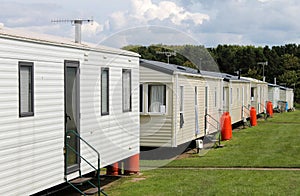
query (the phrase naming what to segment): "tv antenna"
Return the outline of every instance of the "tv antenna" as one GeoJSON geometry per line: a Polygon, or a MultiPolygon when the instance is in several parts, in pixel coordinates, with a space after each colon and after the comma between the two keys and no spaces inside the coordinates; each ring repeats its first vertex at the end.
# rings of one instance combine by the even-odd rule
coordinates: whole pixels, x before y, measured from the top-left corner
{"type": "Polygon", "coordinates": [[[268,65],[268,61],[264,61],[266,62],[259,62],[256,64],[264,66],[263,67],[263,80],[265,83],[265,76],[264,71],[264,67],[268,65]]]}
{"type": "Polygon", "coordinates": [[[52,23],[70,23],[75,26],[75,43],[81,43],[81,27],[84,22],[90,23],[93,24],[93,18],[91,19],[72,19],[74,20],[66,19],[61,19],[51,20],[52,23]]]}
{"type": "Polygon", "coordinates": [[[172,56],[176,56],[176,52],[161,51],[160,51],[156,51],[156,54],[163,54],[167,56],[167,62],[169,65],[169,58],[172,56]]]}

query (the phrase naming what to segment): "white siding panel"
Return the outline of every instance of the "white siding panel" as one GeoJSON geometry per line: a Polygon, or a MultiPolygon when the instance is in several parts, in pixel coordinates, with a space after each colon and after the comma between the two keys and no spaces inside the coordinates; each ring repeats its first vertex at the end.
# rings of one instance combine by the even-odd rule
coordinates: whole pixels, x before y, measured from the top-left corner
{"type": "Polygon", "coordinates": [[[278,101],[280,100],[279,97],[279,87],[275,86],[277,87],[269,86],[268,89],[268,97],[270,102],[271,100],[273,107],[273,108],[277,108],[278,106],[278,101]]]}
{"type": "Polygon", "coordinates": [[[151,82],[169,83],[173,82],[172,81],[172,75],[168,74],[158,71],[142,66],[140,66],[140,83],[151,82]]]}
{"type": "Polygon", "coordinates": [[[212,133],[217,131],[217,128],[218,124],[214,121],[218,121],[219,123],[219,120],[222,114],[222,90],[223,92],[222,86],[222,82],[221,78],[217,79],[218,78],[205,78],[206,82],[206,86],[208,87],[208,114],[213,117],[212,118],[208,117],[207,120],[208,120],[207,127],[207,133],[212,133]],[[215,92],[216,94],[216,101],[215,98],[215,92]]]}
{"type": "MultiPolygon", "coordinates": [[[[46,189],[64,182],[64,157],[63,153],[64,141],[64,64],[64,60],[80,61],[81,113],[81,125],[80,130],[83,138],[92,144],[101,154],[102,167],[139,153],[139,124],[138,101],[139,69],[138,65],[139,59],[135,57],[123,56],[97,52],[90,52],[82,50],[37,43],[5,39],[0,38],[0,122],[1,126],[0,133],[0,191],[2,195],[29,195],[46,189]],[[34,63],[34,116],[19,118],[18,71],[18,61],[28,61],[34,63]],[[110,67],[110,116],[100,116],[100,92],[99,79],[101,67],[110,67]],[[132,112],[122,113],[122,68],[132,69],[132,87],[133,91],[132,98],[132,112]]],[[[95,155],[81,143],[81,151],[83,156],[92,159],[96,164],[95,155]]],[[[84,173],[92,170],[82,164],[84,173]]]]}
{"type": "MultiPolygon", "coordinates": [[[[174,111],[173,113],[174,119],[177,115],[177,124],[174,125],[177,127],[176,138],[176,146],[193,140],[204,135],[204,121],[203,123],[204,115],[204,95],[205,83],[204,78],[179,75],[178,82],[178,87],[177,91],[174,91],[173,99],[174,99],[173,103],[174,111]],[[176,92],[179,92],[180,85],[184,87],[184,111],[183,109],[184,124],[182,128],[180,128],[179,102],[176,103],[176,96],[176,92]],[[198,135],[195,134],[195,126],[196,122],[195,115],[195,101],[194,96],[195,90],[195,86],[197,86],[198,92],[198,120],[197,118],[199,124],[200,134],[198,135]],[[175,108],[179,109],[175,112],[175,108]],[[174,105],[177,104],[177,108],[176,105],[174,105]]],[[[177,100],[179,101],[179,96],[177,100]]]]}
{"type": "MultiPolygon", "coordinates": [[[[80,132],[83,138],[91,144],[100,152],[101,158],[101,166],[103,167],[114,163],[136,154],[139,153],[139,129],[138,92],[139,94],[138,87],[139,83],[138,60],[133,60],[129,61],[127,57],[121,57],[113,56],[111,61],[109,61],[102,66],[98,64],[103,57],[99,56],[99,58],[93,56],[89,61],[82,64],[81,67],[81,80],[80,84],[81,92],[81,127],[80,132]],[[109,68],[109,115],[101,116],[100,109],[100,83],[99,83],[101,67],[105,67],[109,68]],[[122,105],[122,68],[131,69],[132,83],[132,112],[123,112],[122,105]]],[[[96,164],[95,153],[93,152],[82,143],[81,149],[82,154],[90,161],[96,164]]],[[[85,173],[91,170],[84,162],[82,166],[85,173]]],[[[108,59],[110,55],[106,55],[106,59],[108,59]]]]}
{"type": "Polygon", "coordinates": [[[172,139],[172,116],[160,115],[141,115],[140,118],[140,128],[141,132],[140,137],[140,142],[141,146],[166,146],[171,147],[172,143],[171,141],[172,139]]]}
{"type": "MultiPolygon", "coordinates": [[[[159,84],[166,85],[166,114],[153,114],[144,112],[144,113],[140,115],[140,145],[142,146],[159,147],[163,146],[167,147],[171,147],[173,142],[172,143],[172,138],[174,130],[172,114],[173,112],[173,93],[174,95],[173,85],[172,81],[173,75],[168,74],[161,72],[142,66],[140,66],[139,82],[146,85],[153,84],[159,84]]],[[[143,108],[148,108],[148,95],[144,95],[143,108]]],[[[144,93],[148,93],[145,90],[144,93]]],[[[136,87],[139,88],[139,86],[136,87]]]]}
{"type": "Polygon", "coordinates": [[[244,82],[240,82],[236,81],[231,83],[232,93],[232,102],[230,106],[230,112],[231,120],[232,124],[236,123],[242,120],[243,120],[242,117],[243,98],[243,87],[245,83],[244,82]]]}
{"type": "Polygon", "coordinates": [[[64,78],[63,59],[58,57],[67,53],[61,47],[59,52],[52,47],[48,47],[37,44],[33,44],[0,39],[0,92],[1,96],[0,103],[0,122],[1,126],[0,135],[0,173],[2,177],[0,180],[0,192],[4,195],[28,195],[45,189],[63,182],[64,166],[63,148],[64,144],[64,85],[64,78]],[[18,109],[19,105],[18,86],[18,61],[29,61],[34,63],[34,116],[20,118],[18,109]]]}
{"type": "Polygon", "coordinates": [[[288,104],[289,109],[294,108],[294,93],[292,89],[289,89],[288,92],[288,97],[289,97],[288,102],[289,106],[288,104]]]}

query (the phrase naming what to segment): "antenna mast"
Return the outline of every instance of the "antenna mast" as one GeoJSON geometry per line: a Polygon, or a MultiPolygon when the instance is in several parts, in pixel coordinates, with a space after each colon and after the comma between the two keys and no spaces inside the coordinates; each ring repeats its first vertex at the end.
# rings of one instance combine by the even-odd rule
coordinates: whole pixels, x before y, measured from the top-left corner
{"type": "Polygon", "coordinates": [[[93,23],[93,19],[76,19],[72,20],[64,19],[58,19],[56,20],[51,20],[52,23],[72,23],[70,24],[75,25],[75,43],[81,43],[81,27],[84,21],[85,22],[94,24],[93,23]]]}
{"type": "Polygon", "coordinates": [[[160,51],[156,51],[156,54],[163,54],[167,56],[167,62],[169,65],[169,58],[172,56],[176,56],[176,52],[171,52],[163,51],[165,52],[160,51]]]}

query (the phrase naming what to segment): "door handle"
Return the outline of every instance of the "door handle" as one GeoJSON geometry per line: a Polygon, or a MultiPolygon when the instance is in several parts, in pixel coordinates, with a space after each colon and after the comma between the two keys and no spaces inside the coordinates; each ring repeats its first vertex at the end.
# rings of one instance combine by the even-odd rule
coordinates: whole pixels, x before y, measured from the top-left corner
{"type": "Polygon", "coordinates": [[[66,112],[65,117],[65,121],[67,124],[68,119],[71,120],[71,118],[66,112]]]}

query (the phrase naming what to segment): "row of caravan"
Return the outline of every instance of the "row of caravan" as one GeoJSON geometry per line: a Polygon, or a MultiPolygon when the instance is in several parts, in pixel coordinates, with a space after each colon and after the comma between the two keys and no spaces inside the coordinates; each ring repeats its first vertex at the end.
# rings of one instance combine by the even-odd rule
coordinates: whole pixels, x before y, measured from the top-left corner
{"type": "Polygon", "coordinates": [[[90,165],[97,165],[98,160],[102,168],[118,162],[129,160],[138,156],[140,152],[140,146],[163,147],[175,147],[215,131],[213,122],[219,119],[223,112],[228,111],[232,117],[232,124],[249,117],[249,108],[254,106],[258,114],[264,112],[266,101],[276,103],[281,100],[288,102],[288,107],[293,107],[293,91],[276,85],[270,86],[266,83],[255,79],[239,77],[221,73],[200,71],[180,66],[140,59],[140,55],[132,52],[85,43],[76,43],[66,39],[17,31],[1,27],[0,32],[0,134],[0,192],[4,195],[28,195],[37,193],[93,171],[90,165]]]}
{"type": "Polygon", "coordinates": [[[229,112],[232,124],[247,120],[250,116],[250,111],[251,107],[255,108],[257,114],[265,113],[267,102],[270,101],[274,103],[273,107],[278,108],[280,102],[285,102],[288,109],[293,108],[293,89],[291,89],[267,83],[256,79],[231,75],[230,74],[213,72],[198,70],[176,65],[142,59],[140,62],[140,145],[154,147],[175,147],[203,136],[210,133],[218,131],[216,126],[224,112],[229,112]]]}

